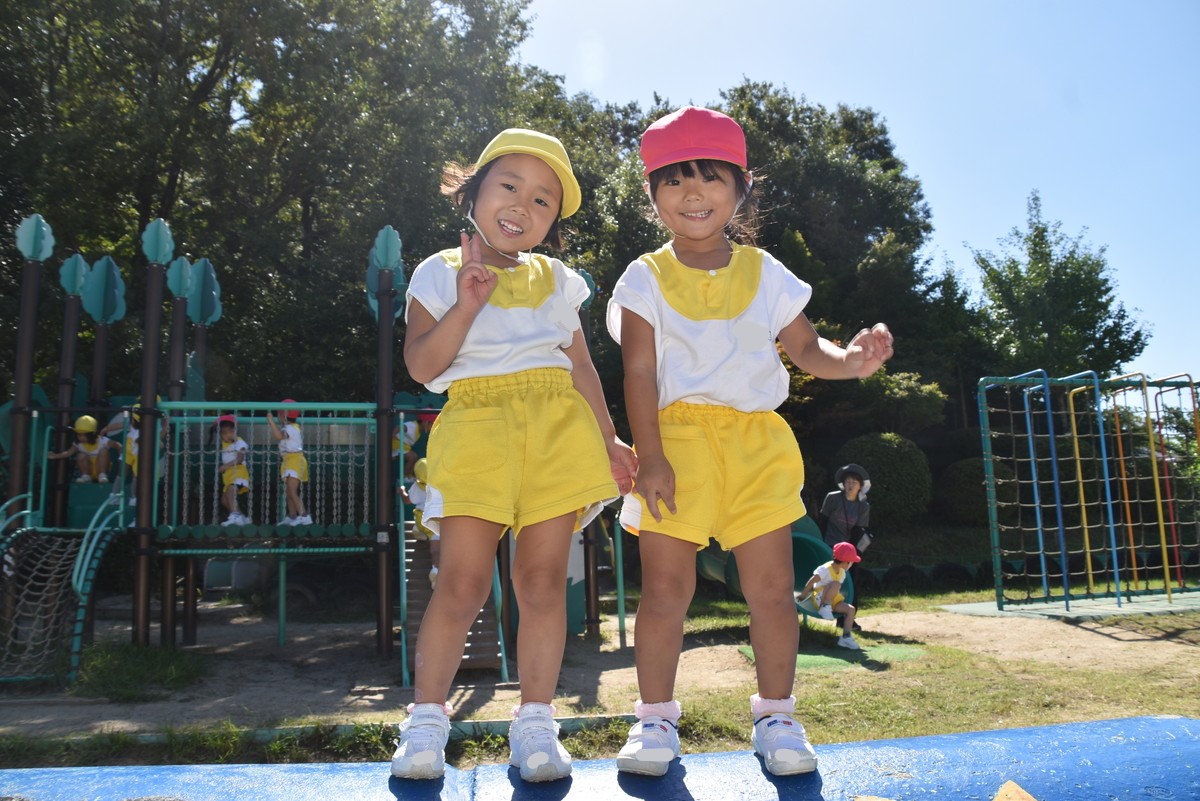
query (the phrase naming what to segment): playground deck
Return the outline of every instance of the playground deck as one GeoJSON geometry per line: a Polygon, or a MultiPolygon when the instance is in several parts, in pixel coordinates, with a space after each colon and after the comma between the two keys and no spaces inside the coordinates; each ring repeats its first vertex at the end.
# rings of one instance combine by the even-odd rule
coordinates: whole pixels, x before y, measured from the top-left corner
{"type": "Polygon", "coordinates": [[[819,772],[780,779],[766,774],[759,759],[749,752],[686,755],[661,779],[619,775],[612,760],[578,762],[570,779],[535,785],[523,783],[507,765],[486,765],[467,771],[449,770],[443,780],[432,783],[391,779],[385,763],[273,765],[224,765],[37,769],[0,771],[0,796],[32,801],[124,801],[153,798],[174,801],[330,801],[337,798],[358,801],[532,801],[639,798],[660,801],[855,801],[893,801],[1022,799],[1009,782],[1039,801],[1096,801],[1100,799],[1200,799],[1200,720],[1180,717],[1142,717],[1031,728],[821,746],[819,772]]]}

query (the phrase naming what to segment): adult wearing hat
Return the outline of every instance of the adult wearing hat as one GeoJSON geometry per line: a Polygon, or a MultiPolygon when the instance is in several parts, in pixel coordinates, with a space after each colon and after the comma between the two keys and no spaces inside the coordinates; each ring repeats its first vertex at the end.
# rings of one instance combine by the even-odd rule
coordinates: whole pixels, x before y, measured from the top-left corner
{"type": "Polygon", "coordinates": [[[818,517],[818,521],[825,543],[832,547],[841,541],[857,544],[869,525],[870,505],[865,499],[871,484],[867,470],[858,464],[850,463],[839,468],[834,475],[838,489],[827,494],[822,504],[818,517]]]}

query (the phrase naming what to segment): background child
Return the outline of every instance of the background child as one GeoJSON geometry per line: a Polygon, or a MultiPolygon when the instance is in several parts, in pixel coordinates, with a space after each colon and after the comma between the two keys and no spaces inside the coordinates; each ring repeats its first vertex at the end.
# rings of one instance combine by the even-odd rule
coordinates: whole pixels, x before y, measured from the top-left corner
{"type": "Polygon", "coordinates": [[[109,483],[108,471],[111,463],[110,449],[120,450],[120,444],[112,441],[99,433],[96,419],[89,415],[82,415],[76,421],[73,429],[77,440],[67,450],[60,452],[51,452],[47,457],[50,461],[73,457],[79,476],[75,479],[76,483],[89,483],[93,481],[100,483],[109,483]]]}
{"type": "Polygon", "coordinates": [[[407,489],[401,484],[400,495],[403,502],[413,507],[414,521],[414,533],[417,539],[429,542],[431,565],[429,576],[431,587],[436,588],[439,571],[440,551],[440,535],[426,527],[423,520],[424,508],[427,496],[427,461],[422,457],[416,461],[413,468],[413,480],[407,489]]]}
{"type": "Polygon", "coordinates": [[[217,420],[221,449],[221,466],[219,470],[222,483],[221,502],[229,514],[222,525],[247,525],[251,523],[250,518],[240,512],[237,496],[249,492],[250,478],[246,461],[249,445],[237,434],[237,423],[235,415],[222,415],[217,420]]]}
{"type": "MultiPolygon", "coordinates": [[[[113,417],[100,433],[105,436],[124,431],[123,460],[131,476],[130,480],[114,488],[115,494],[121,486],[127,487],[127,504],[132,507],[137,505],[137,479],[140,449],[139,445],[141,416],[139,407],[135,407],[131,414],[131,423],[126,431],[124,414],[120,413],[113,417]]],[[[159,457],[165,456],[168,439],[168,421],[164,415],[161,423],[159,457]]],[[[162,475],[162,461],[158,475],[162,475]]]]}
{"type": "Polygon", "coordinates": [[[841,591],[849,567],[861,559],[854,545],[848,542],[840,542],[833,547],[833,560],[817,567],[803,589],[797,596],[802,601],[807,601],[825,620],[834,620],[834,613],[843,616],[843,634],[837,641],[838,646],[854,650],[862,650],[852,636],[856,607],[847,603],[841,591]]]}
{"type": "Polygon", "coordinates": [[[892,336],[884,325],[860,332],[845,349],[819,337],[803,313],[812,290],[766,252],[729,241],[725,231],[746,237],[753,232],[753,178],[747,170],[745,136],[736,121],[716,111],[688,106],[651,124],[641,142],[647,193],[660,221],[673,236],[666,246],[631,263],[615,287],[608,311],[609,331],[622,346],[627,410],[639,461],[635,496],[625,498],[620,518],[623,527],[638,535],[644,583],[634,631],[640,699],[634,707],[638,719],[617,759],[619,770],[662,776],[680,750],[676,726],[681,710],[673,694],[686,613],[695,589],[695,552],[712,538],[735,553],[750,614],[758,693],[751,697],[752,743],[770,773],[783,775],[816,770],[816,756],[794,714],[793,686],[798,635],[789,525],[806,512],[800,495],[804,480],[803,461],[791,427],[774,411],[788,395],[789,377],[777,351],[777,340],[796,365],[822,378],[853,378],[872,374],[892,353],[892,336]]]}
{"type": "Polygon", "coordinates": [[[497,541],[510,526],[517,540],[512,580],[521,615],[517,647],[522,703],[509,730],[512,763],[526,781],[554,780],[570,774],[572,760],[558,741],[552,702],[566,638],[566,576],[571,534],[597,514],[601,503],[628,489],[635,463],[631,449],[618,439],[581,331],[577,309],[590,293],[583,279],[556,259],[524,252],[545,242],[560,247],[559,220],[577,211],[582,196],[563,145],[556,138],[529,130],[507,129],[490,141],[472,169],[450,164],[443,177],[443,189],[476,227],[477,236],[461,235],[460,247],[433,255],[418,266],[409,284],[404,358],[411,376],[433,391],[450,395],[430,434],[425,525],[443,535],[440,578],[421,624],[416,648],[415,702],[403,727],[390,770],[397,777],[436,778],[444,772],[444,751],[449,729],[447,698],[471,624],[489,595],[497,541]]]}
{"type": "MultiPolygon", "coordinates": [[[[308,463],[303,451],[303,438],[300,427],[295,421],[299,418],[300,413],[297,408],[279,410],[279,424],[269,412],[266,417],[273,436],[277,439],[281,459],[280,474],[285,486],[286,516],[280,521],[279,526],[313,525],[312,517],[307,514],[299,492],[300,483],[308,483],[309,477],[308,463]]],[[[296,404],[295,399],[283,399],[282,404],[296,404]]]]}

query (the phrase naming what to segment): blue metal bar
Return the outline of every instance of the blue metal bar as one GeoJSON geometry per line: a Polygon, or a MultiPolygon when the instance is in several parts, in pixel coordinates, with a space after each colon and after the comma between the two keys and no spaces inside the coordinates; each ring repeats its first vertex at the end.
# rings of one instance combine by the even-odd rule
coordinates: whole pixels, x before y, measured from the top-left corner
{"type": "MultiPolygon", "coordinates": [[[[1062,576],[1065,610],[1070,610],[1070,572],[1068,566],[1069,562],[1065,538],[1065,526],[1062,508],[1063,504],[1061,482],[1058,467],[1056,436],[1053,420],[1053,408],[1048,377],[1043,369],[1039,371],[1046,380],[1040,386],[1026,387],[1025,392],[1027,417],[1030,412],[1030,395],[1039,388],[1043,390],[1046,409],[1047,432],[1049,444],[1052,484],[1054,491],[1055,510],[1062,576]]],[[[1042,552],[1042,564],[1045,571],[1044,546],[1042,552]]],[[[1048,597],[1048,577],[1044,576],[1044,584],[1047,588],[1048,597]]],[[[1039,531],[1041,510],[1039,505],[1039,531]]]]}

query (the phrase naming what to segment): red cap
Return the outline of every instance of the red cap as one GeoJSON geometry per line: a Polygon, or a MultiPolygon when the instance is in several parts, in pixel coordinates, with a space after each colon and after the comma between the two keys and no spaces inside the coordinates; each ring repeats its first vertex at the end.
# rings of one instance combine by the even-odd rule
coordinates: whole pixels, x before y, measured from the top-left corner
{"type": "Polygon", "coordinates": [[[648,175],[655,170],[671,164],[702,159],[720,160],[737,165],[743,170],[747,169],[746,143],[743,130],[735,120],[720,112],[692,106],[687,106],[654,122],[645,132],[641,141],[641,156],[644,163],[644,174],[648,175]]]}
{"type": "MultiPolygon", "coordinates": [[[[289,420],[297,419],[300,415],[300,411],[296,409],[294,410],[280,410],[280,415],[289,420]]],[[[284,404],[294,404],[297,402],[293,399],[288,398],[281,401],[284,404]]]]}
{"type": "Polygon", "coordinates": [[[437,413],[423,413],[417,415],[417,420],[420,422],[434,422],[437,418],[437,413]]]}
{"type": "Polygon", "coordinates": [[[218,426],[223,423],[229,423],[236,426],[237,422],[236,416],[232,414],[226,414],[218,417],[216,423],[218,426]]]}
{"type": "Polygon", "coordinates": [[[833,546],[833,557],[835,561],[851,563],[861,562],[861,558],[853,544],[849,542],[840,542],[833,546]]]}

